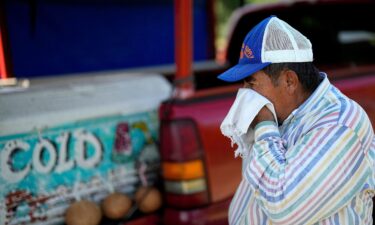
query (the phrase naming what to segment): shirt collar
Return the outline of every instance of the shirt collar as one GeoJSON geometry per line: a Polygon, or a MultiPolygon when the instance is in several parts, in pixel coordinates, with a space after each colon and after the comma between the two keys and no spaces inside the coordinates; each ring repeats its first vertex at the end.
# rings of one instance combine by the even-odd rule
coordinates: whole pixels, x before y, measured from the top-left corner
{"type": "Polygon", "coordinates": [[[287,118],[284,122],[284,123],[290,120],[294,117],[299,117],[303,115],[307,112],[311,111],[314,106],[319,102],[328,90],[330,86],[331,85],[326,73],[320,72],[320,76],[322,80],[321,82],[314,92],[310,95],[308,99],[303,102],[298,108],[292,111],[292,112],[287,118]]]}

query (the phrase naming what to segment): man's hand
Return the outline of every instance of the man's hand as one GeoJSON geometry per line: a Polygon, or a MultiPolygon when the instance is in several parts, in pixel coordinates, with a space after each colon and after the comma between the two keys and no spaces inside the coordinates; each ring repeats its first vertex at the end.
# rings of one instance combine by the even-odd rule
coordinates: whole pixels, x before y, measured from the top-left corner
{"type": "Polygon", "coordinates": [[[265,106],[259,111],[258,115],[254,118],[254,119],[251,125],[252,129],[253,128],[259,123],[265,121],[275,121],[274,117],[271,111],[265,106]]]}

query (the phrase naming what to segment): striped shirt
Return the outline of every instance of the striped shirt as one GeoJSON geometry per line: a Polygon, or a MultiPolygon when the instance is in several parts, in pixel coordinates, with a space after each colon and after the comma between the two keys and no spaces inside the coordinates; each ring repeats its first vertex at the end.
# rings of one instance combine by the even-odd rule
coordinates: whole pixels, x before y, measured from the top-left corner
{"type": "Polygon", "coordinates": [[[330,83],[326,75],[321,73],[324,78],[316,90],[300,107],[293,111],[279,128],[275,122],[267,121],[259,123],[255,128],[255,140],[250,155],[245,159],[242,174],[243,178],[233,198],[229,210],[229,224],[287,224],[298,225],[317,224],[321,225],[372,224],[372,214],[375,178],[374,168],[375,148],[374,132],[368,117],[362,108],[355,102],[349,99],[330,83]]]}

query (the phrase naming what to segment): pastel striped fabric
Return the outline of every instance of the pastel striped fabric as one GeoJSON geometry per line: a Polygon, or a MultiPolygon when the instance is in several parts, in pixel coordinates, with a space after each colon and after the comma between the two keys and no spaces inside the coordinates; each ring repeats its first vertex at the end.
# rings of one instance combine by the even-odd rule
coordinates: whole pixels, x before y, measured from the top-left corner
{"type": "Polygon", "coordinates": [[[243,161],[243,178],[236,192],[229,209],[229,224],[277,224],[306,225],[310,224],[329,225],[363,224],[372,225],[372,212],[374,191],[375,145],[374,133],[369,118],[361,107],[355,102],[349,99],[330,83],[326,75],[322,73],[323,80],[315,92],[278,127],[275,122],[267,121],[259,123],[255,128],[255,141],[249,157],[243,161]]]}

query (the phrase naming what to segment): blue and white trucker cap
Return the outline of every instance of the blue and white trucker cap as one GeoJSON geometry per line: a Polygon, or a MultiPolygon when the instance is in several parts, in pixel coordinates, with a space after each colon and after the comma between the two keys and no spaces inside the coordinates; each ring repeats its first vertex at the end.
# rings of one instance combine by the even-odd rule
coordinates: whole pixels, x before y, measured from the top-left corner
{"type": "Polygon", "coordinates": [[[259,23],[247,34],[242,45],[238,64],[218,76],[219,79],[229,82],[233,82],[241,80],[255,73],[272,63],[310,62],[313,61],[312,45],[308,39],[298,31],[282,20],[281,20],[275,16],[270,16],[259,23]]]}

